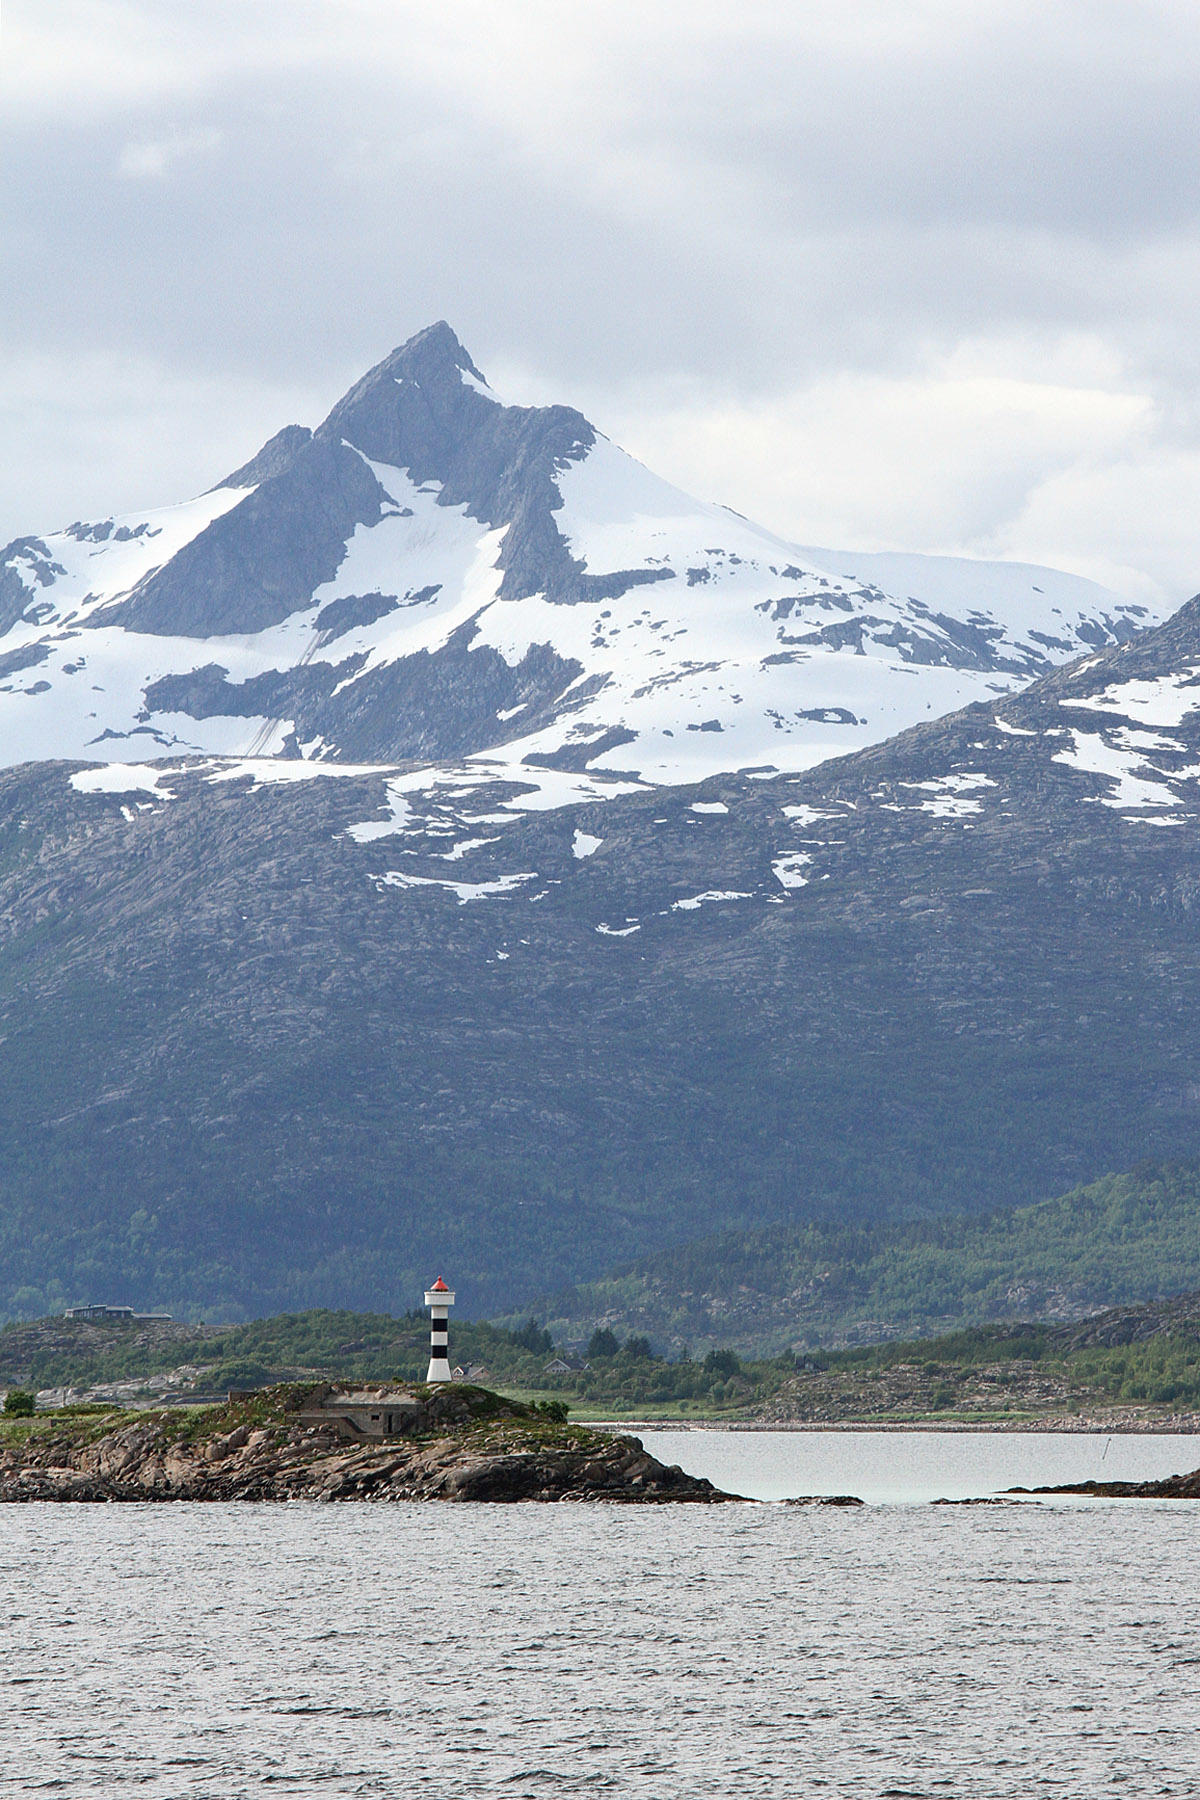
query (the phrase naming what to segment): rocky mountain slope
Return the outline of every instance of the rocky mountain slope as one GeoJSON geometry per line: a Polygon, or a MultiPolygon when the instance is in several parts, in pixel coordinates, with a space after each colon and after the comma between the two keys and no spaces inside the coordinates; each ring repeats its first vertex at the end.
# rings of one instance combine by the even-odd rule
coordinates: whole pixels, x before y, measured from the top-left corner
{"type": "Polygon", "coordinates": [[[0,778],[0,1123],[7,1145],[4,1262],[10,1308],[43,1314],[59,1301],[49,1282],[166,1305],[406,1304],[438,1260],[476,1311],[524,1301],[663,1244],[772,1219],[954,1211],[1036,1199],[1146,1156],[1190,1155],[1200,1122],[1197,934],[1200,605],[1191,603],[1166,625],[1032,685],[800,776],[731,775],[549,808],[520,777],[414,792],[401,772],[297,761],[195,761],[83,770],[43,763],[0,778]]]}

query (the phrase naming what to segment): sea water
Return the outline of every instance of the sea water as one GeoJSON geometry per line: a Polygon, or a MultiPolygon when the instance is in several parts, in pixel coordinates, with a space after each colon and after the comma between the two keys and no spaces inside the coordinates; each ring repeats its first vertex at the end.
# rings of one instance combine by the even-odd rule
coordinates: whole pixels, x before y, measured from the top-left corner
{"type": "Polygon", "coordinates": [[[1156,1479],[1200,1467],[1200,1436],[1189,1434],[1121,1434],[908,1430],[766,1431],[761,1430],[640,1431],[645,1447],[664,1463],[678,1463],[726,1490],[764,1501],[791,1496],[853,1494],[874,1504],[994,1495],[1011,1488],[1074,1483],[1156,1479]]]}
{"type": "MultiPolygon", "coordinates": [[[[818,1796],[877,1797],[1190,1796],[1200,1790],[1200,1617],[1193,1594],[1198,1510],[1192,1503],[1076,1504],[1047,1500],[987,1508],[901,1503],[851,1508],[541,1505],[35,1505],[0,1508],[0,1794],[236,1800],[251,1796],[611,1796],[680,1800],[818,1796]]],[[[728,1434],[752,1488],[756,1435],[728,1434]]],[[[712,1446],[689,1433],[679,1459],[696,1467],[712,1446]]],[[[1161,1459],[1146,1454],[1135,1473],[1161,1473],[1161,1459]]],[[[1189,1465],[1190,1442],[1175,1439],[1177,1466],[1189,1465]]]]}

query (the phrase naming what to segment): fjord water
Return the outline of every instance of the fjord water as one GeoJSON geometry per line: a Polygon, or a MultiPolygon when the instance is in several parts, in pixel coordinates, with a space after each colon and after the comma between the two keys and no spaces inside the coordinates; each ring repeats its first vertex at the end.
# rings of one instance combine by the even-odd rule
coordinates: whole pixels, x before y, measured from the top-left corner
{"type": "Polygon", "coordinates": [[[726,1490],[757,1500],[776,1500],[792,1496],[853,1494],[871,1503],[915,1502],[994,1495],[1010,1488],[1083,1482],[1156,1479],[1200,1467],[1200,1437],[1183,1434],[1124,1434],[909,1430],[732,1431],[693,1430],[639,1432],[645,1447],[665,1464],[677,1463],[726,1490]]]}
{"type": "Polygon", "coordinates": [[[1200,1714],[1200,1625],[1191,1598],[1196,1512],[1188,1503],[960,1508],[906,1505],[855,1508],[355,1505],[284,1504],[6,1507],[0,1562],[6,1626],[0,1689],[0,1794],[248,1800],[249,1796],[438,1796],[438,1800],[607,1794],[638,1800],[952,1796],[956,1800],[1195,1795],[1195,1720],[1200,1714]]]}

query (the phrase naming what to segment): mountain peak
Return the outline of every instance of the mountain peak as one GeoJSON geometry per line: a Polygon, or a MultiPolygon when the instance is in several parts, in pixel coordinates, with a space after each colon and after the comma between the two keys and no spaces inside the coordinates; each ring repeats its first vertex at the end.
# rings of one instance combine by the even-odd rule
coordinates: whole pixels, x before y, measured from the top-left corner
{"type": "Polygon", "coordinates": [[[393,351],[379,368],[401,367],[415,376],[418,372],[444,370],[451,367],[470,374],[474,379],[486,385],[485,378],[452,328],[445,320],[439,320],[416,333],[393,351]]]}
{"type": "Polygon", "coordinates": [[[361,377],[338,402],[318,430],[318,436],[344,438],[372,458],[402,464],[411,445],[437,438],[457,438],[479,420],[479,409],[496,403],[488,398],[487,382],[450,326],[440,320],[414,335],[361,377]]]}
{"type": "Polygon", "coordinates": [[[502,747],[512,764],[566,774],[592,768],[672,781],[747,767],[802,768],[889,737],[898,727],[944,714],[1133,635],[1146,612],[1084,582],[1017,565],[937,564],[806,551],[662,482],[566,406],[508,406],[497,400],[449,323],[437,320],[393,350],[350,389],[314,433],[290,425],[208,496],[162,513],[77,523],[48,540],[22,540],[0,554],[0,754],[9,761],[45,752],[124,757],[131,744],[218,752],[266,746],[330,760],[383,762],[465,756],[502,747]]]}

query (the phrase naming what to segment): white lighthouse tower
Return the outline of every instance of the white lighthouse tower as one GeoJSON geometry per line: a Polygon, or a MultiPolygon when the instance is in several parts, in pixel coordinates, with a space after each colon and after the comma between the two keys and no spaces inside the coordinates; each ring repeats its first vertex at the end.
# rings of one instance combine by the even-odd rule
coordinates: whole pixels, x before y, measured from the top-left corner
{"type": "Polygon", "coordinates": [[[455,1295],[440,1276],[430,1289],[425,1292],[425,1305],[431,1310],[431,1332],[430,1359],[426,1379],[428,1383],[448,1382],[452,1379],[448,1356],[448,1308],[454,1304],[455,1295]]]}

